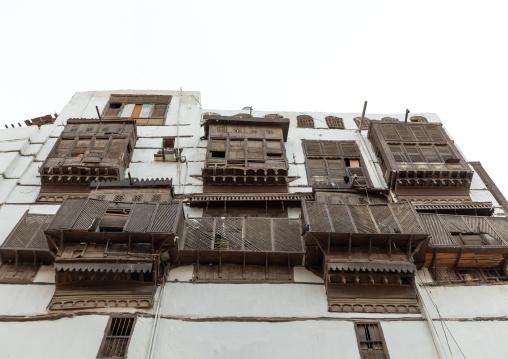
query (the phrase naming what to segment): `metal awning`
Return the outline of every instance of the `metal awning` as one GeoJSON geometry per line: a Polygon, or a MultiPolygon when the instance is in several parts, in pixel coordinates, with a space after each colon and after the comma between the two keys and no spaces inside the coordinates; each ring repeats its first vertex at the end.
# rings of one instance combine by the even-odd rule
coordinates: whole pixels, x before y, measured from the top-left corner
{"type": "Polygon", "coordinates": [[[369,262],[331,262],[327,263],[327,270],[352,271],[356,270],[382,272],[407,273],[416,273],[416,267],[414,264],[407,262],[402,262],[373,261],[369,262]]]}
{"type": "Polygon", "coordinates": [[[82,263],[84,262],[76,263],[67,263],[57,262],[54,264],[56,271],[78,271],[113,272],[151,272],[153,264],[152,262],[138,263],[82,263]]]}

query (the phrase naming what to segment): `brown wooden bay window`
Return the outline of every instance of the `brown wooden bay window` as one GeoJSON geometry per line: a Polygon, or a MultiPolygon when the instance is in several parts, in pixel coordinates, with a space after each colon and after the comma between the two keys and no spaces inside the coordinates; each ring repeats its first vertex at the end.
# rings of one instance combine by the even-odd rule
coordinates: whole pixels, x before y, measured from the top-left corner
{"type": "Polygon", "coordinates": [[[441,195],[467,195],[473,173],[456,147],[454,143],[448,136],[440,124],[416,122],[404,123],[392,123],[380,121],[373,121],[368,136],[380,160],[385,179],[390,187],[399,195],[408,196],[416,190],[427,189],[427,195],[437,196],[441,195]]]}
{"type": "Polygon", "coordinates": [[[56,185],[86,185],[95,180],[122,180],[131,158],[136,139],[136,133],[133,120],[119,121],[101,121],[93,119],[69,119],[65,128],[40,170],[43,187],[42,192],[46,190],[45,186],[56,185]]]}
{"type": "Polygon", "coordinates": [[[204,116],[205,135],[209,138],[205,166],[203,170],[203,181],[205,185],[234,186],[238,188],[243,186],[262,185],[279,186],[281,191],[286,191],[288,171],[288,165],[284,143],[287,138],[287,132],[289,125],[289,119],[229,117],[215,116],[204,116]]]}

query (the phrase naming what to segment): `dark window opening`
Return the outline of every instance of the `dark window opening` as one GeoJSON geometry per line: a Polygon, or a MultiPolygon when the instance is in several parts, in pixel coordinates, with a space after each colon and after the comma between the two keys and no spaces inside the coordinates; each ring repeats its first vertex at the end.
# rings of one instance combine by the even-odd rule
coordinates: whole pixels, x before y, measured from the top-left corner
{"type": "Polygon", "coordinates": [[[269,157],[280,157],[283,155],[280,153],[267,153],[266,155],[269,157]]]}
{"type": "Polygon", "coordinates": [[[225,158],[226,154],[226,152],[224,151],[211,151],[211,157],[214,158],[225,158]]]}
{"type": "Polygon", "coordinates": [[[174,148],[175,144],[175,138],[173,137],[169,138],[164,138],[163,141],[163,146],[164,148],[168,148],[170,149],[174,148]]]}
{"type": "Polygon", "coordinates": [[[122,104],[123,103],[110,103],[109,106],[109,108],[116,109],[117,109],[121,108],[122,104]]]}

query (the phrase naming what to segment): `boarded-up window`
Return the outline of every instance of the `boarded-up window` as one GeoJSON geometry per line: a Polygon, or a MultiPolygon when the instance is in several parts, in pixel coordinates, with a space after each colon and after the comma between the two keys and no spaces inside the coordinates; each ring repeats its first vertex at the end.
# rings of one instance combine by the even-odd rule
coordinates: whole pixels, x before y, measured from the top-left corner
{"type": "Polygon", "coordinates": [[[327,125],[330,129],[344,129],[344,126],[343,119],[339,117],[331,116],[329,116],[325,118],[327,125]]]}
{"type": "Polygon", "coordinates": [[[379,323],[355,323],[355,328],[361,359],[388,359],[388,355],[386,346],[385,342],[379,323]]]}
{"type": "Polygon", "coordinates": [[[354,141],[319,141],[303,140],[302,143],[306,157],[307,170],[309,183],[316,184],[348,183],[356,174],[356,184],[368,185],[366,174],[362,167],[363,162],[358,147],[354,141]]]}
{"type": "Polygon", "coordinates": [[[300,128],[314,128],[314,120],[311,116],[305,115],[299,115],[301,116],[297,116],[297,127],[300,128]]]}
{"type": "Polygon", "coordinates": [[[134,325],[135,318],[110,318],[106,329],[104,338],[97,356],[98,359],[115,358],[120,359],[127,358],[127,352],[134,325]]]}

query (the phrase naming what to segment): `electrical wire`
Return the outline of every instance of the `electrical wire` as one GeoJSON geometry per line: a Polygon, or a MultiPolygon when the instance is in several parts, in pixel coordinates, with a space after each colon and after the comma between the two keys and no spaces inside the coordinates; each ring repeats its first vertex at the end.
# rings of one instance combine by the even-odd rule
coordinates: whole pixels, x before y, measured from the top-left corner
{"type": "MultiPolygon", "coordinates": [[[[443,327],[443,326],[447,329],[456,345],[463,357],[463,358],[467,359],[460,346],[455,338],[452,333],[441,314],[437,306],[433,300],[430,293],[427,288],[426,286],[423,286],[430,300],[437,312],[438,316],[441,320],[441,326],[443,327]]],[[[443,328],[443,332],[444,332],[448,347],[453,359],[453,352],[452,352],[448,341],[448,337],[445,330],[443,328]]],[[[421,282],[422,280],[419,273],[418,272],[416,273],[418,277],[419,278],[421,282]]],[[[433,322],[431,317],[429,321],[433,322]]],[[[422,301],[423,303],[423,299],[422,297],[422,301]]]]}

